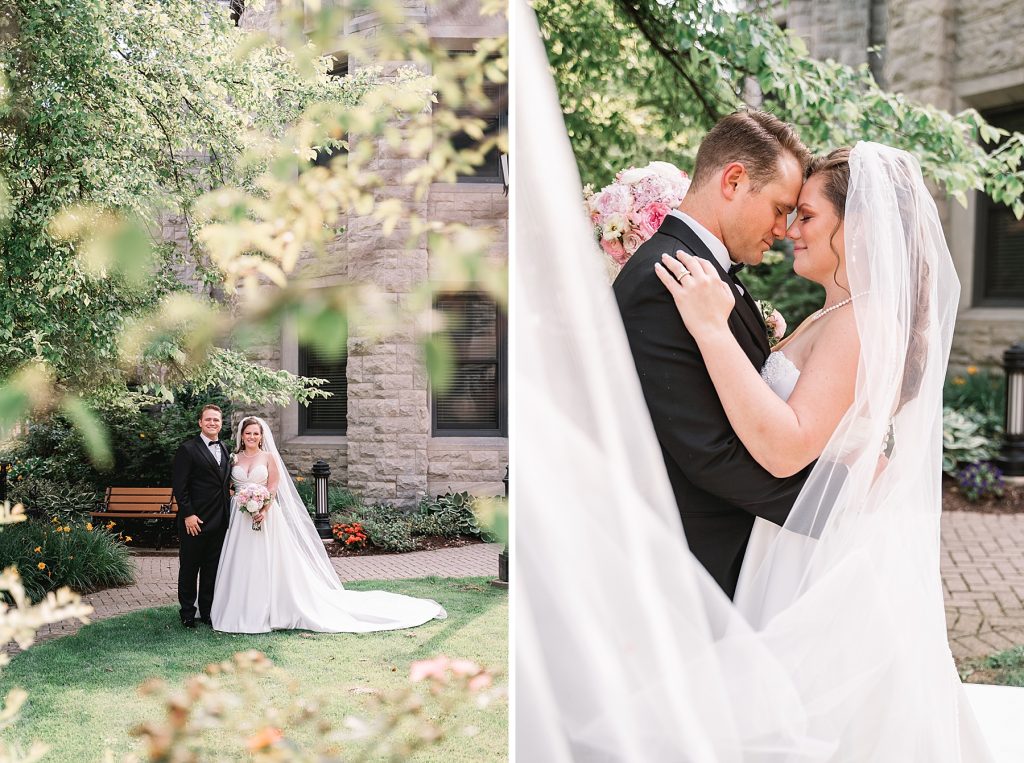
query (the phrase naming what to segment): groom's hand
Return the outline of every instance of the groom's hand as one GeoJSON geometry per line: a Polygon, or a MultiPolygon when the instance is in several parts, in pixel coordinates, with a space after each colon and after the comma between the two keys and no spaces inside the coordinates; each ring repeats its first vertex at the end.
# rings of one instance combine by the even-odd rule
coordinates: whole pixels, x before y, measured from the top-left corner
{"type": "Polygon", "coordinates": [[[204,522],[196,515],[192,515],[185,518],[184,522],[187,533],[191,536],[196,536],[201,533],[200,525],[204,522]]]}

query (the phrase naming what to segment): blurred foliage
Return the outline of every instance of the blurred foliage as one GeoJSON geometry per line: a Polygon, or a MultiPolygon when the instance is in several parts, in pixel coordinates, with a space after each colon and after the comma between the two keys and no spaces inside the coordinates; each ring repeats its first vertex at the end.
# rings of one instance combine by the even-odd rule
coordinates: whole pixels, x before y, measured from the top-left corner
{"type": "Polygon", "coordinates": [[[745,268],[740,277],[746,288],[758,299],[769,301],[782,315],[787,324],[787,334],[792,333],[804,319],[820,308],[824,301],[824,288],[814,282],[797,276],[793,270],[792,250],[788,242],[776,242],[774,250],[766,253],[761,265],[745,268]]]}
{"type": "Polygon", "coordinates": [[[653,0],[535,0],[535,5],[583,181],[601,188],[623,167],[644,165],[653,160],[670,161],[690,172],[701,138],[717,120],[747,103],[763,107],[795,126],[812,151],[819,152],[869,139],[904,149],[918,157],[925,175],[966,206],[966,193],[974,188],[1011,207],[1019,219],[1024,213],[1024,172],[1020,169],[1024,148],[1024,134],[1009,134],[987,124],[973,108],[954,115],[879,88],[866,64],[856,68],[811,58],[803,41],[793,32],[781,29],[773,19],[776,3],[757,2],[741,11],[731,4],[698,0],[665,3],[653,0]]]}
{"type": "MultiPolygon", "coordinates": [[[[0,667],[8,666],[10,658],[5,648],[13,641],[22,649],[27,649],[34,643],[37,632],[47,625],[73,618],[87,624],[92,608],[82,603],[80,595],[64,587],[50,593],[34,604],[16,566],[8,564],[0,573],[0,667]]],[[[16,533],[26,525],[26,517],[20,505],[11,506],[7,501],[0,505],[0,545],[13,545],[17,553],[25,547],[24,537],[11,539],[11,533],[16,533]]],[[[43,742],[33,742],[26,750],[0,737],[0,760],[12,763],[33,763],[43,759],[49,749],[43,742]]],[[[29,697],[27,692],[19,687],[7,692],[0,706],[0,732],[6,732],[17,721],[20,711],[29,697]]]]}
{"type": "MultiPolygon", "coordinates": [[[[60,410],[82,432],[94,464],[117,463],[117,444],[105,438],[95,408],[134,400],[130,387],[167,402],[182,389],[220,387],[229,398],[246,403],[304,402],[319,393],[316,382],[258,368],[243,353],[260,336],[279,336],[287,323],[301,341],[328,356],[348,347],[350,333],[372,343],[401,330],[420,342],[432,382],[441,388],[450,371],[450,345],[432,305],[437,290],[482,289],[504,304],[507,278],[503,262],[489,255],[496,232],[432,219],[423,200],[431,184],[472,172],[493,147],[507,153],[507,135],[485,133],[486,84],[507,81],[507,36],[480,39],[469,52],[451,53],[389,0],[344,4],[283,3],[266,32],[233,27],[226,6],[193,0],[174,0],[141,6],[126,0],[3,0],[0,60],[5,78],[0,113],[1,237],[4,255],[0,270],[0,439],[19,422],[60,410]],[[349,216],[370,225],[384,247],[430,251],[430,283],[413,283],[399,301],[372,282],[348,282],[314,290],[302,281],[302,265],[341,233],[349,216]],[[184,221],[188,246],[171,246],[160,237],[168,214],[184,221]],[[377,21],[372,37],[343,33],[354,17],[373,12],[377,21]],[[347,77],[331,77],[332,56],[362,63],[347,77]],[[183,289],[176,278],[193,271],[202,292],[183,289]],[[313,162],[324,151],[339,154],[325,167],[313,162]]],[[[504,3],[486,0],[478,8],[485,15],[504,14],[504,3]]],[[[458,16],[459,1],[442,10],[458,16]]]]}

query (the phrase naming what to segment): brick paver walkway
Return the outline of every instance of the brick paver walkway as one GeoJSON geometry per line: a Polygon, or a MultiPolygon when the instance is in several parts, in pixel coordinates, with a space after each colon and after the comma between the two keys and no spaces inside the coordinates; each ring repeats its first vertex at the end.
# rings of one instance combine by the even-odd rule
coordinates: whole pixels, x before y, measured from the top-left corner
{"type": "MultiPolygon", "coordinates": [[[[331,559],[342,581],[412,578],[431,576],[446,577],[497,576],[499,554],[502,548],[501,544],[474,544],[462,547],[396,554],[338,558],[331,559]]],[[[135,556],[136,584],[121,588],[109,589],[82,597],[94,610],[90,620],[95,621],[146,608],[177,603],[177,582],[178,562],[177,555],[135,556]]],[[[76,621],[67,621],[48,626],[39,632],[37,643],[76,632],[82,625],[76,621]]]]}
{"type": "Polygon", "coordinates": [[[986,514],[956,511],[944,513],[942,519],[942,547],[941,566],[946,603],[947,624],[951,649],[956,660],[985,656],[1018,645],[1024,645],[1024,514],[986,514]]]}

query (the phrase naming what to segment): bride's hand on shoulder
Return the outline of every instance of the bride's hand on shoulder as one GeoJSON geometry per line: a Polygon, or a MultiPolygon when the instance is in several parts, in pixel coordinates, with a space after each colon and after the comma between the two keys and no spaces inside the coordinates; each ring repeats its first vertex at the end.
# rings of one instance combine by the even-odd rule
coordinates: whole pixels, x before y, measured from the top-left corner
{"type": "Polygon", "coordinates": [[[656,274],[672,295],[675,305],[687,328],[695,338],[726,328],[728,318],[735,306],[735,296],[729,284],[723,281],[711,263],[682,251],[678,251],[675,258],[666,254],[662,254],[662,262],[655,266],[656,274]]]}

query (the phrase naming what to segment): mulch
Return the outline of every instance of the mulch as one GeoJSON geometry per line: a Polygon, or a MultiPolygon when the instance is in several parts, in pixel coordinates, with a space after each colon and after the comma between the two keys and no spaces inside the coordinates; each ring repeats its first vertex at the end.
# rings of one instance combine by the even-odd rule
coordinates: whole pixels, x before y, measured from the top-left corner
{"type": "Polygon", "coordinates": [[[943,511],[965,511],[977,513],[998,514],[1011,514],[1024,512],[1024,485],[1006,485],[1004,497],[1000,499],[994,498],[989,498],[973,503],[967,500],[960,492],[955,480],[949,477],[943,477],[943,511]]]}

